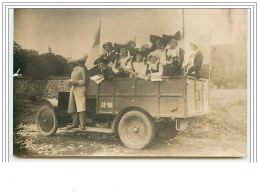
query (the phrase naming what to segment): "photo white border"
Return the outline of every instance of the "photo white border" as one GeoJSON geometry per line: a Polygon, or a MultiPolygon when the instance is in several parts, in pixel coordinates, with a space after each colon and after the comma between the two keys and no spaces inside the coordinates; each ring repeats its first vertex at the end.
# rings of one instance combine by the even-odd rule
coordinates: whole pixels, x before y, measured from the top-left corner
{"type": "MultiPolygon", "coordinates": [[[[236,2],[238,3],[226,2],[215,3],[209,2],[187,2],[189,3],[181,2],[163,2],[158,3],[154,2],[150,3],[115,2],[111,3],[106,2],[100,3],[99,2],[77,3],[68,2],[64,3],[51,2],[47,3],[41,2],[38,3],[34,2],[24,2],[20,3],[4,2],[2,5],[2,22],[3,27],[2,36],[2,64],[3,64],[1,72],[2,76],[1,91],[3,91],[3,96],[0,97],[1,107],[1,117],[0,122],[3,130],[0,137],[2,141],[0,150],[1,152],[1,158],[2,162],[16,161],[29,162],[33,162],[37,161],[41,162],[50,161],[54,162],[67,161],[88,161],[92,159],[43,159],[24,159],[13,157],[13,127],[12,123],[13,109],[12,104],[13,96],[12,57],[12,41],[13,39],[12,34],[13,22],[12,13],[11,16],[9,10],[16,8],[95,8],[126,8],[147,8],[205,8],[209,9],[224,8],[241,8],[250,9],[248,17],[250,26],[248,29],[248,48],[248,94],[247,98],[248,102],[248,110],[247,114],[248,118],[247,145],[247,158],[176,158],[172,158],[157,160],[154,161],[162,161],[166,160],[175,161],[190,161],[188,160],[197,161],[244,161],[257,162],[257,156],[258,152],[257,147],[257,134],[256,130],[257,126],[257,78],[256,73],[257,69],[256,65],[257,61],[257,2],[236,2]]],[[[106,159],[98,159],[102,161],[106,159]]],[[[147,161],[150,159],[146,159],[143,161],[147,161]]]]}
{"type": "MultiPolygon", "coordinates": [[[[7,148],[9,138],[5,132],[10,130],[4,126],[10,122],[5,116],[7,112],[10,120],[13,116],[7,111],[11,108],[6,106],[6,101],[10,96],[5,90],[9,87],[7,77],[8,73],[3,65],[8,61],[6,53],[7,49],[3,38],[9,25],[3,26],[6,19],[6,3],[2,5],[2,53],[2,66],[0,69],[0,91],[4,92],[0,98],[0,124],[2,128],[0,135],[0,145],[1,161],[5,163],[0,163],[0,182],[1,186],[0,191],[1,194],[24,194],[29,195],[40,194],[60,194],[64,195],[69,194],[88,194],[92,195],[99,194],[125,195],[132,194],[146,194],[150,195],[167,194],[184,194],[188,195],[193,194],[203,195],[234,194],[259,194],[258,188],[259,178],[258,164],[252,163],[232,163],[241,161],[235,160],[225,163],[218,163],[224,161],[220,159],[202,160],[184,160],[185,164],[181,161],[173,159],[167,160],[147,160],[136,160],[131,161],[125,160],[121,161],[99,160],[81,161],[75,164],[73,160],[61,164],[62,160],[54,163],[45,163],[50,161],[18,163],[6,163],[10,160],[3,155],[7,148]]],[[[248,67],[248,75],[251,70],[251,78],[248,77],[248,85],[252,88],[248,95],[248,123],[249,132],[248,137],[247,147],[252,148],[251,153],[247,161],[256,162],[258,153],[257,142],[258,135],[256,131],[257,127],[257,74],[257,41],[257,3],[253,2],[248,4],[255,7],[250,11],[256,14],[251,16],[251,28],[249,31],[250,39],[255,34],[255,40],[252,44],[248,43],[248,53],[250,57],[251,67],[248,67]]]]}

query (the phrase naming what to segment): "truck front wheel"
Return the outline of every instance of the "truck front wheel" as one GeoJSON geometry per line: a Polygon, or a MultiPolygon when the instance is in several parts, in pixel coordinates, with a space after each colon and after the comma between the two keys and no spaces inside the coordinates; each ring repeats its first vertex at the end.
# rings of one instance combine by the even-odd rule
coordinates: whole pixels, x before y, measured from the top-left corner
{"type": "Polygon", "coordinates": [[[58,123],[56,114],[54,109],[50,106],[44,106],[40,108],[37,115],[36,122],[37,129],[40,134],[44,136],[51,136],[55,134],[58,128],[58,123]]]}
{"type": "Polygon", "coordinates": [[[148,146],[153,140],[155,136],[155,127],[152,119],[150,116],[143,112],[135,110],[128,112],[122,116],[121,121],[120,119],[118,130],[120,138],[123,144],[127,147],[133,149],[142,149],[148,146]]]}

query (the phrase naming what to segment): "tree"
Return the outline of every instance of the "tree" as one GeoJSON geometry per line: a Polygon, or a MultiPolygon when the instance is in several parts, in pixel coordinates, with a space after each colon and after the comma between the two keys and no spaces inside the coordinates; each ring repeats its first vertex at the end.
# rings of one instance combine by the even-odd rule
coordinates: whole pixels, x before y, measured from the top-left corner
{"type": "Polygon", "coordinates": [[[38,52],[34,50],[25,50],[27,57],[27,63],[26,76],[29,76],[33,78],[45,78],[46,76],[46,74],[44,68],[43,69],[40,63],[40,59],[39,56],[40,56],[38,52]]]}
{"type": "Polygon", "coordinates": [[[52,53],[52,50],[50,44],[48,47],[48,53],[52,53]]]}
{"type": "Polygon", "coordinates": [[[13,65],[14,65],[13,69],[13,73],[15,73],[20,69],[19,73],[21,74],[25,74],[26,73],[27,63],[28,59],[26,53],[21,47],[22,46],[15,42],[13,44],[13,65]]]}
{"type": "Polygon", "coordinates": [[[34,78],[41,78],[39,79],[58,76],[69,76],[71,71],[67,63],[67,59],[60,55],[55,55],[55,54],[51,52],[51,48],[49,47],[50,49],[48,53],[43,54],[39,55],[38,51],[32,50],[33,49],[26,50],[28,49],[22,49],[21,45],[18,44],[14,42],[13,48],[14,58],[14,74],[20,68],[20,73],[24,76],[28,76],[34,78]]]}

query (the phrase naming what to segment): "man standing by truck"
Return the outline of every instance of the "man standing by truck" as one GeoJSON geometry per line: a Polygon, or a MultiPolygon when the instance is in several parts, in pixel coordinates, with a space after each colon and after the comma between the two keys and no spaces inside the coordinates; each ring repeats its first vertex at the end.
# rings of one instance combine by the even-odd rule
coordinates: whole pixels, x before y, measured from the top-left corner
{"type": "Polygon", "coordinates": [[[67,129],[71,129],[76,127],[79,125],[82,130],[86,129],[85,128],[86,108],[86,80],[85,63],[87,56],[83,58],[69,63],[74,65],[75,66],[71,74],[71,78],[68,82],[68,84],[71,88],[70,89],[70,93],[68,109],[68,113],[74,114],[72,115],[73,121],[73,123],[67,127],[67,129]]]}

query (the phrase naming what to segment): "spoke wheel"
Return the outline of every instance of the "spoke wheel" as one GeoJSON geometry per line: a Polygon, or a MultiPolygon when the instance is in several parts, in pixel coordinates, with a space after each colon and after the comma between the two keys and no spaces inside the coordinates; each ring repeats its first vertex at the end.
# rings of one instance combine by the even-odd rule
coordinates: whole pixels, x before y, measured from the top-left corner
{"type": "Polygon", "coordinates": [[[119,123],[119,127],[118,130],[120,138],[123,144],[127,147],[133,149],[142,149],[148,146],[153,140],[155,136],[155,129],[154,124],[151,118],[146,114],[140,111],[129,111],[122,117],[119,123]]]}
{"type": "Polygon", "coordinates": [[[36,120],[37,129],[40,134],[46,136],[51,136],[55,134],[57,130],[58,126],[58,124],[56,114],[54,109],[50,106],[42,106],[38,112],[36,120]]]}

